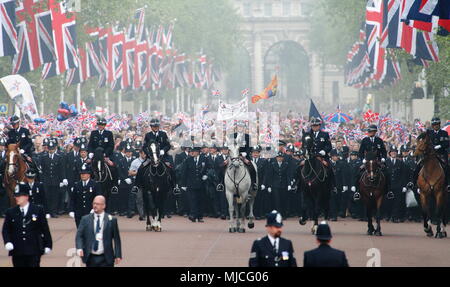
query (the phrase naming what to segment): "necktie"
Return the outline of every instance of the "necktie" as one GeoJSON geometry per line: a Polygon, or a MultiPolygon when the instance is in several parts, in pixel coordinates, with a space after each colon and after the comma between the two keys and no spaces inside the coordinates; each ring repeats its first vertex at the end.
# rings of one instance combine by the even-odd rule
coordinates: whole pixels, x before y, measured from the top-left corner
{"type": "MultiPolygon", "coordinates": [[[[100,231],[100,215],[97,215],[97,220],[95,234],[98,234],[100,231]]],[[[98,240],[95,240],[93,250],[96,251],[98,250],[99,242],[98,240]]]]}
{"type": "Polygon", "coordinates": [[[396,161],[394,158],[393,163],[394,166],[396,162],[396,161]]]}
{"type": "Polygon", "coordinates": [[[22,217],[26,217],[25,216],[24,208],[20,208],[21,210],[22,217]]]}
{"type": "Polygon", "coordinates": [[[374,138],[371,138],[372,143],[374,143],[374,138]]]}
{"type": "Polygon", "coordinates": [[[274,253],[278,253],[277,244],[277,239],[278,241],[277,237],[274,241],[273,247],[274,253]]]}
{"type": "Polygon", "coordinates": [[[83,187],[86,187],[86,181],[83,181],[83,187]]]}

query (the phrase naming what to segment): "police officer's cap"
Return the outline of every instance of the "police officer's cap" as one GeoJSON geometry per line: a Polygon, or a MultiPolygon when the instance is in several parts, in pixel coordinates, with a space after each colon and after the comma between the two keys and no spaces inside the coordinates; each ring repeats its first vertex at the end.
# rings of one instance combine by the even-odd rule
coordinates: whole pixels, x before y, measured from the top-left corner
{"type": "Polygon", "coordinates": [[[402,145],[400,148],[400,152],[404,153],[402,152],[408,152],[409,151],[409,147],[406,145],[402,145]]]}
{"type": "Polygon", "coordinates": [[[201,152],[201,147],[196,146],[198,147],[194,147],[190,150],[192,151],[201,152]]]}
{"type": "Polygon", "coordinates": [[[320,118],[318,118],[312,117],[310,121],[311,125],[313,126],[317,126],[322,124],[322,120],[321,122],[320,118]]]}
{"type": "Polygon", "coordinates": [[[158,127],[160,126],[160,122],[159,119],[153,118],[152,120],[151,118],[150,125],[152,127],[158,127]]]}
{"type": "Polygon", "coordinates": [[[91,172],[91,170],[90,165],[84,163],[81,167],[80,172],[80,174],[90,174],[91,172]]]}
{"type": "Polygon", "coordinates": [[[282,217],[280,213],[275,210],[274,210],[268,214],[267,215],[267,221],[266,226],[270,226],[281,227],[283,226],[282,217]]]}
{"type": "Polygon", "coordinates": [[[97,125],[107,125],[107,123],[106,119],[102,117],[101,119],[100,117],[97,121],[97,125]]]}
{"type": "Polygon", "coordinates": [[[389,153],[394,152],[398,152],[398,150],[396,146],[394,145],[392,145],[389,151],[389,153]]]}
{"type": "Polygon", "coordinates": [[[85,144],[81,144],[80,147],[80,151],[88,151],[87,146],[85,144]]]}
{"type": "Polygon", "coordinates": [[[338,153],[336,149],[332,149],[330,152],[330,156],[338,156],[338,153]]]}
{"type": "Polygon", "coordinates": [[[125,148],[125,152],[133,152],[134,151],[132,147],[130,146],[132,145],[127,144],[125,148]]]}
{"type": "Polygon", "coordinates": [[[261,152],[262,149],[260,145],[258,145],[251,148],[252,153],[253,152],[261,152]]]}
{"type": "Polygon", "coordinates": [[[28,184],[21,183],[17,185],[15,189],[14,194],[15,197],[22,196],[29,196],[30,188],[28,184]]]}
{"type": "Polygon", "coordinates": [[[74,142],[74,146],[79,147],[80,147],[81,143],[81,141],[79,137],[78,137],[76,138],[75,138],[74,142]]]}
{"type": "Polygon", "coordinates": [[[6,146],[7,144],[6,140],[4,138],[0,138],[0,146],[6,146]]]}
{"type": "Polygon", "coordinates": [[[26,171],[25,176],[28,178],[33,178],[37,175],[36,174],[33,170],[30,169],[26,171]]]}
{"type": "Polygon", "coordinates": [[[48,144],[48,148],[51,150],[56,149],[56,144],[53,142],[55,141],[49,140],[48,144]]]}
{"type": "Polygon", "coordinates": [[[283,152],[279,151],[276,156],[277,157],[284,157],[285,155],[283,152]]]}
{"type": "Polygon", "coordinates": [[[46,137],[43,141],[43,146],[48,146],[49,142],[49,139],[47,138],[46,137]]]}
{"type": "Polygon", "coordinates": [[[10,118],[10,123],[12,124],[16,124],[20,122],[20,118],[17,116],[15,115],[10,118]]]}
{"type": "Polygon", "coordinates": [[[358,151],[353,151],[349,154],[351,155],[358,156],[359,155],[358,151]]]}
{"type": "Polygon", "coordinates": [[[317,239],[323,241],[327,241],[331,240],[332,236],[330,228],[328,224],[324,221],[322,221],[318,226],[316,234],[317,239]]]}
{"type": "Polygon", "coordinates": [[[347,146],[343,146],[342,149],[343,153],[348,154],[350,152],[350,148],[347,146]]]}
{"type": "Polygon", "coordinates": [[[134,146],[136,149],[140,149],[142,146],[142,141],[138,141],[140,140],[136,141],[134,144],[134,146]]]}
{"type": "Polygon", "coordinates": [[[434,117],[433,119],[432,117],[431,124],[434,125],[440,125],[441,123],[441,121],[439,117],[434,117]]]}
{"type": "Polygon", "coordinates": [[[368,128],[368,132],[375,132],[373,131],[377,132],[378,129],[376,125],[370,125],[368,128]]]}

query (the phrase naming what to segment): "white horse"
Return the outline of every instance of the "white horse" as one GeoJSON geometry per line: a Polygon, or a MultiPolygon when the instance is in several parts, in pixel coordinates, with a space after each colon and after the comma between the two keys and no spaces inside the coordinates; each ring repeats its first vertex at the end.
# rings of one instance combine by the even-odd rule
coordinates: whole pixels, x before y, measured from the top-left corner
{"type": "Polygon", "coordinates": [[[253,206],[257,192],[250,191],[251,187],[251,178],[248,170],[243,161],[240,157],[238,144],[229,146],[230,157],[226,169],[224,181],[226,192],[226,196],[228,204],[230,220],[229,221],[229,232],[232,233],[236,232],[243,233],[245,232],[245,222],[246,206],[248,201],[250,210],[248,226],[250,229],[254,228],[254,222],[253,206]],[[233,217],[234,211],[236,211],[235,221],[233,217]]]}

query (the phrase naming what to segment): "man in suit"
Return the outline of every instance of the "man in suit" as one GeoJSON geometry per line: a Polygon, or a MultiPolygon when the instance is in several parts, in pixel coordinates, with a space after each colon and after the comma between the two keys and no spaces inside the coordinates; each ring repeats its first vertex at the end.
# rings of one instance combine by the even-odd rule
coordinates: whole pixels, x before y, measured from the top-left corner
{"type": "Polygon", "coordinates": [[[220,219],[225,220],[229,217],[228,212],[228,203],[226,197],[224,182],[226,168],[228,164],[229,150],[226,145],[220,148],[220,155],[216,159],[215,163],[216,173],[219,180],[216,190],[219,192],[220,204],[220,212],[221,214],[220,219]]]}
{"type": "Polygon", "coordinates": [[[69,216],[75,219],[76,226],[78,227],[83,216],[90,213],[92,205],[93,200],[96,196],[101,194],[100,188],[98,186],[95,181],[91,179],[91,169],[89,165],[85,164],[81,167],[79,176],[81,180],[78,181],[71,190],[70,200],[69,205],[69,216]]]}
{"type": "MultiPolygon", "coordinates": [[[[189,158],[190,146],[191,145],[187,142],[186,142],[182,144],[181,149],[181,153],[179,153],[175,155],[175,169],[177,181],[178,186],[181,186],[182,177],[182,173],[181,175],[183,165],[187,158],[189,158]]],[[[187,192],[181,191],[180,195],[175,196],[177,203],[177,209],[178,207],[177,213],[181,216],[187,216],[189,213],[189,198],[187,192]]]]}
{"type": "Polygon", "coordinates": [[[87,267],[114,267],[114,264],[119,264],[122,259],[121,246],[121,242],[117,219],[105,212],[106,205],[104,197],[100,195],[95,197],[92,205],[94,212],[84,216],[83,217],[77,230],[76,239],[76,247],[78,255],[80,256],[87,267]]]}
{"type": "Polygon", "coordinates": [[[3,238],[5,245],[5,249],[9,252],[9,256],[12,256],[12,262],[14,267],[40,267],[41,255],[50,253],[52,246],[52,240],[47,220],[43,208],[39,206],[29,202],[29,185],[20,184],[14,194],[17,206],[7,210],[2,231],[3,238]]]}
{"type": "Polygon", "coordinates": [[[332,236],[330,228],[326,222],[321,222],[318,227],[316,235],[317,240],[319,247],[315,249],[308,251],[304,252],[304,267],[349,267],[345,252],[332,248],[330,244],[332,236]]]}
{"type": "Polygon", "coordinates": [[[201,200],[202,189],[205,184],[205,182],[208,178],[207,171],[209,167],[206,158],[200,156],[200,147],[194,147],[191,152],[190,156],[184,163],[182,170],[182,190],[187,191],[190,197],[190,202],[191,212],[189,218],[192,222],[203,222],[203,211],[201,208],[201,200]]]}
{"type": "Polygon", "coordinates": [[[47,194],[46,195],[48,211],[52,218],[57,218],[57,206],[61,195],[60,190],[63,186],[68,186],[68,182],[65,176],[65,172],[63,164],[61,155],[56,153],[56,146],[51,140],[48,145],[49,153],[41,155],[41,165],[43,172],[42,176],[42,180],[47,194]]]}
{"type": "Polygon", "coordinates": [[[125,149],[125,153],[120,157],[117,164],[117,168],[119,176],[120,185],[119,186],[118,203],[118,207],[119,215],[122,216],[128,215],[128,218],[132,218],[134,211],[130,209],[129,202],[129,198],[131,195],[132,181],[128,173],[132,162],[135,158],[133,156],[133,150],[130,144],[126,143],[125,149]]]}
{"type": "Polygon", "coordinates": [[[251,153],[253,165],[257,166],[258,173],[258,180],[259,186],[255,200],[255,206],[254,204],[255,214],[255,218],[258,220],[262,218],[266,214],[270,211],[267,209],[269,201],[270,203],[269,195],[264,184],[265,177],[265,173],[267,161],[263,158],[261,158],[261,148],[258,144],[258,146],[252,147],[251,153]]]}
{"type": "Polygon", "coordinates": [[[391,187],[394,194],[394,198],[383,202],[387,206],[386,215],[387,219],[391,219],[395,223],[404,222],[405,218],[406,211],[405,198],[405,194],[407,190],[406,186],[407,182],[407,171],[404,162],[398,157],[397,146],[392,146],[389,152],[389,159],[387,163],[388,174],[390,175],[391,187]]]}
{"type": "Polygon", "coordinates": [[[254,241],[251,251],[249,262],[249,267],[297,267],[296,258],[295,260],[293,246],[291,241],[281,237],[283,223],[282,222],[282,215],[275,210],[267,215],[267,221],[266,228],[268,235],[264,237],[254,241]]]}
{"type": "Polygon", "coordinates": [[[105,156],[105,162],[109,162],[113,154],[114,148],[114,144],[113,133],[110,131],[105,129],[107,123],[105,118],[100,118],[97,122],[98,129],[91,132],[90,138],[88,144],[89,158],[93,158],[95,150],[99,147],[103,148],[105,156]]]}

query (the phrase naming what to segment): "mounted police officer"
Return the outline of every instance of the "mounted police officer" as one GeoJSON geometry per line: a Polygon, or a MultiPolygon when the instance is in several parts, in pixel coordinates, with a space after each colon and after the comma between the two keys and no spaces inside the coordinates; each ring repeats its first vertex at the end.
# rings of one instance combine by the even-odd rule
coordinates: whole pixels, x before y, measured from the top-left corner
{"type": "Polygon", "coordinates": [[[14,115],[10,119],[10,124],[12,125],[12,129],[9,130],[7,134],[8,138],[6,145],[7,146],[10,144],[18,144],[20,153],[31,168],[37,171],[38,170],[32,159],[32,155],[34,148],[30,133],[28,129],[20,126],[20,121],[19,117],[14,115]]]}
{"type": "Polygon", "coordinates": [[[101,191],[95,181],[91,179],[91,167],[87,164],[83,164],[80,170],[80,181],[77,182],[71,190],[70,202],[69,207],[69,216],[75,219],[76,226],[78,227],[82,217],[90,213],[92,208],[92,204],[93,200],[97,195],[101,195],[101,191]]]}
{"type": "Polygon", "coordinates": [[[329,158],[329,154],[332,149],[332,145],[330,139],[329,133],[321,130],[321,126],[322,122],[319,118],[312,117],[310,122],[311,126],[310,131],[305,133],[304,136],[305,137],[309,135],[313,140],[313,146],[312,153],[317,156],[321,157],[326,163],[326,167],[330,176],[330,180],[332,191],[336,193],[335,178],[331,165],[329,158]]]}
{"type": "Polygon", "coordinates": [[[42,207],[29,202],[29,185],[20,184],[14,194],[17,206],[7,210],[6,213],[2,231],[3,238],[5,245],[5,249],[9,252],[9,256],[12,256],[12,262],[14,267],[40,267],[41,255],[50,253],[52,248],[52,239],[46,217],[42,207]]]}
{"type": "Polygon", "coordinates": [[[246,123],[242,121],[237,123],[237,131],[233,135],[234,141],[235,139],[236,144],[240,146],[239,151],[243,159],[244,163],[247,167],[249,171],[251,179],[252,187],[255,191],[259,188],[256,184],[256,179],[257,173],[255,168],[251,162],[251,158],[250,155],[251,151],[250,144],[250,135],[245,132],[246,123]]]}
{"type": "MultiPolygon", "coordinates": [[[[394,195],[390,189],[390,176],[389,176],[386,168],[385,163],[387,156],[387,151],[384,142],[380,137],[376,136],[378,129],[376,125],[370,125],[368,128],[368,136],[363,139],[360,146],[359,152],[359,156],[364,165],[366,161],[365,159],[366,153],[370,152],[374,152],[378,161],[381,162],[381,169],[383,173],[386,180],[386,185],[385,187],[387,194],[388,199],[393,199],[394,195]]],[[[365,167],[362,165],[360,169],[360,173],[354,186],[358,187],[359,180],[365,167]]],[[[359,191],[355,190],[354,199],[358,200],[360,197],[359,191]]]]}
{"type": "Polygon", "coordinates": [[[267,215],[267,219],[266,228],[268,235],[257,240],[255,240],[251,249],[251,253],[249,261],[249,267],[297,267],[297,263],[294,254],[293,246],[291,241],[281,237],[283,223],[281,214],[275,210],[267,215]]]}
{"type": "MultiPolygon", "coordinates": [[[[439,117],[434,117],[431,122],[432,129],[427,129],[426,133],[427,133],[431,140],[434,146],[434,149],[442,166],[444,170],[445,176],[445,183],[449,192],[450,192],[449,170],[448,159],[449,140],[449,136],[447,132],[441,129],[441,121],[439,117]]],[[[419,160],[413,175],[413,181],[408,183],[408,187],[412,189],[416,184],[418,177],[420,171],[423,166],[423,161],[419,160]]]]}
{"type": "Polygon", "coordinates": [[[113,155],[114,147],[114,142],[113,133],[110,131],[105,129],[107,124],[106,120],[105,118],[101,118],[97,120],[97,125],[98,129],[91,132],[89,142],[88,144],[89,158],[93,158],[95,150],[99,147],[103,148],[105,156],[105,160],[108,162],[113,155]]]}

